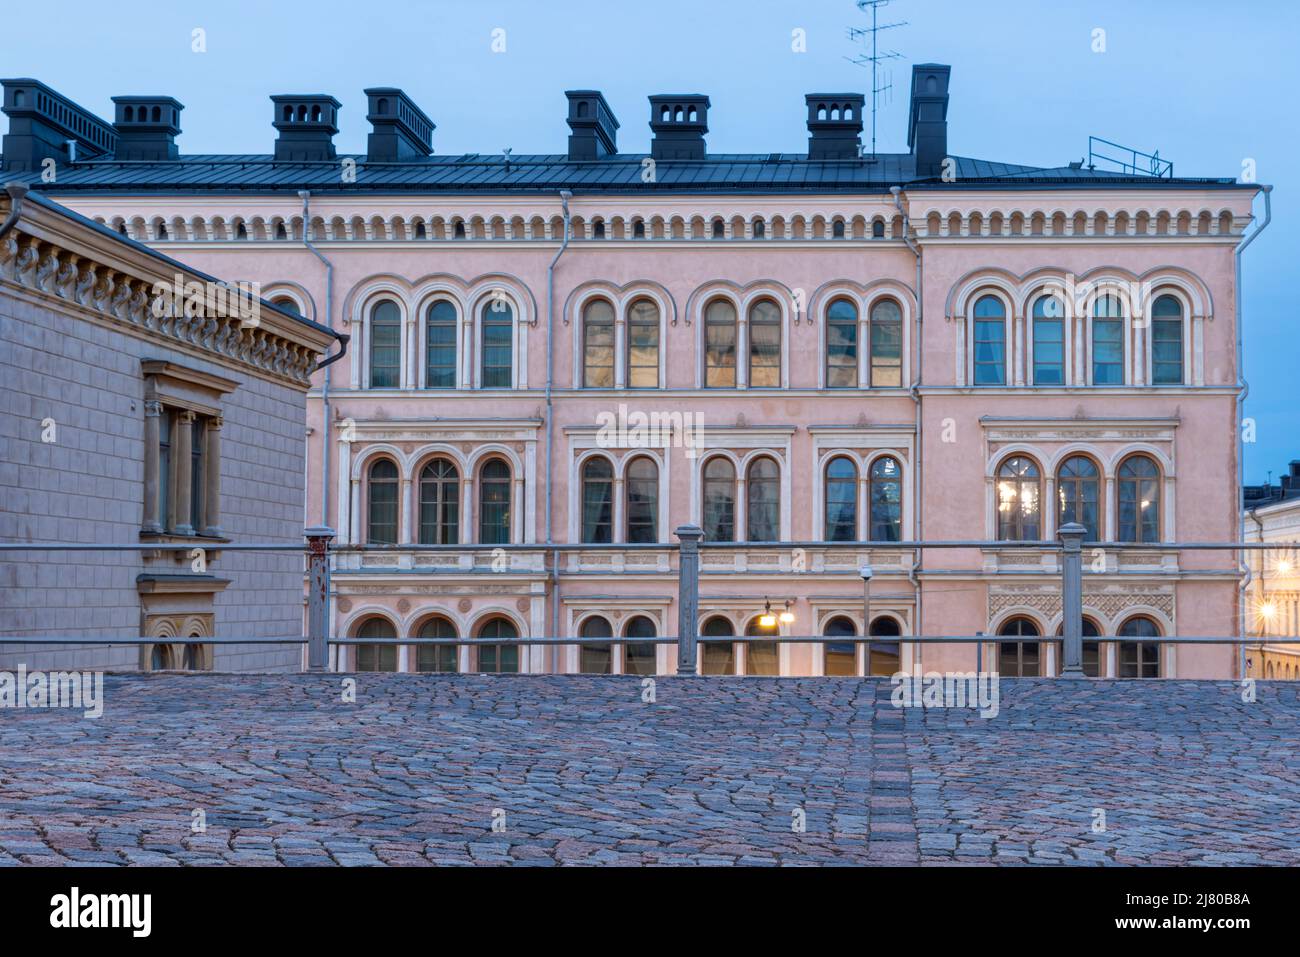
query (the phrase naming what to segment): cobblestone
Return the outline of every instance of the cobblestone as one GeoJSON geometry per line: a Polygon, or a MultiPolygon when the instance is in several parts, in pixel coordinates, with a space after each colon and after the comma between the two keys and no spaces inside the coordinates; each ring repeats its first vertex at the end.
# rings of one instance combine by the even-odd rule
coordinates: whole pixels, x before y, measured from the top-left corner
{"type": "Polygon", "coordinates": [[[0,710],[0,866],[28,864],[322,865],[805,865],[809,864],[1054,865],[1300,863],[1300,686],[1265,682],[1248,705],[1232,682],[1003,681],[1000,715],[985,720],[972,710],[894,710],[887,681],[845,679],[658,679],[657,703],[644,703],[636,677],[359,675],[356,703],[342,702],[340,675],[109,675],[100,720],[61,710],[0,710]]]}

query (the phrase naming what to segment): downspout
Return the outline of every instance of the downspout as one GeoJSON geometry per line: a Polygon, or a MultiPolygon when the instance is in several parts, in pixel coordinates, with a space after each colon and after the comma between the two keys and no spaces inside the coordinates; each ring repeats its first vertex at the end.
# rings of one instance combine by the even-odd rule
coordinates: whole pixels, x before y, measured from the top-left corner
{"type": "MultiPolygon", "coordinates": [[[[1242,254],[1271,223],[1271,185],[1264,185],[1265,218],[1250,235],[1239,244],[1234,251],[1234,314],[1236,337],[1238,379],[1237,384],[1238,391],[1235,426],[1238,434],[1236,472],[1236,495],[1239,503],[1244,481],[1244,438],[1242,434],[1242,425],[1244,417],[1244,402],[1250,389],[1244,374],[1244,340],[1242,314],[1242,254]]],[[[1242,579],[1239,586],[1238,605],[1239,637],[1246,638],[1247,620],[1247,608],[1246,593],[1252,581],[1252,572],[1243,550],[1239,553],[1238,569],[1242,579]]],[[[1239,661],[1240,678],[1245,678],[1245,645],[1240,645],[1239,661]]],[[[1245,545],[1244,523],[1236,519],[1238,540],[1245,545]]],[[[1239,513],[1239,506],[1234,502],[1234,516],[1239,513]]]]}
{"type": "Polygon", "coordinates": [[[6,184],[5,188],[12,201],[11,209],[4,222],[0,224],[0,239],[14,227],[21,215],[24,200],[28,191],[28,185],[15,181],[6,184]]]}
{"type": "Polygon", "coordinates": [[[570,190],[560,190],[559,195],[563,212],[563,232],[562,243],[548,266],[547,279],[547,362],[545,395],[546,415],[545,472],[545,533],[546,545],[550,547],[551,609],[551,637],[559,637],[559,596],[558,551],[554,546],[552,514],[553,494],[553,450],[554,440],[553,417],[554,352],[554,276],[557,263],[567,249],[570,238],[570,217],[569,200],[573,197],[570,190]]]}
{"type": "MultiPolygon", "coordinates": [[[[915,506],[916,541],[923,540],[922,476],[923,422],[919,390],[922,384],[923,366],[922,333],[923,311],[923,294],[922,290],[923,274],[921,249],[909,231],[910,218],[903,205],[901,188],[893,185],[890,190],[903,222],[903,239],[915,257],[916,272],[915,285],[916,311],[915,334],[913,338],[913,351],[915,355],[915,373],[909,391],[914,404],[916,427],[916,444],[914,456],[914,488],[913,499],[915,506]]],[[[908,575],[916,600],[916,634],[924,635],[923,603],[917,571],[922,561],[920,551],[910,567],[908,575]]],[[[865,627],[869,631],[870,625],[869,621],[865,627]]]]}

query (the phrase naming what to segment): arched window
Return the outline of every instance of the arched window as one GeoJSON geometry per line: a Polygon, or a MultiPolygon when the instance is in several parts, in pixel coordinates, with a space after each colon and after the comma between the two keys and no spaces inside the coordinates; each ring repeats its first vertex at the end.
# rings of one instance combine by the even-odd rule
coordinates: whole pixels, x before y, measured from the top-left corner
{"type": "Polygon", "coordinates": [[[978,386],[1001,386],[1007,384],[1006,341],[1006,317],[1005,308],[1001,300],[995,296],[985,294],[974,304],[973,357],[974,384],[978,386]]]}
{"type": "MultiPolygon", "coordinates": [[[[579,648],[580,658],[580,672],[584,674],[610,674],[612,670],[612,645],[608,643],[598,644],[582,643],[579,648]]],[[[586,639],[610,638],[613,634],[610,623],[604,617],[594,616],[586,619],[581,625],[580,636],[586,639]]]]}
{"type": "Polygon", "coordinates": [[[870,540],[894,542],[901,540],[901,502],[902,492],[901,469],[896,459],[887,456],[877,459],[870,468],[870,540]]]}
{"type": "Polygon", "coordinates": [[[384,299],[377,303],[372,309],[370,321],[370,386],[374,388],[396,388],[400,386],[401,346],[401,314],[398,305],[391,300],[384,299]]]}
{"type": "MultiPolygon", "coordinates": [[[[355,646],[356,672],[395,672],[397,668],[397,646],[393,644],[360,644],[355,646]]],[[[357,639],[378,640],[393,639],[397,637],[394,626],[387,619],[375,617],[366,620],[356,632],[357,639]]]]}
{"type": "Polygon", "coordinates": [[[1160,471],[1150,457],[1135,454],[1124,460],[1118,471],[1118,542],[1152,543],[1160,541],[1160,471]]]}
{"type": "MultiPolygon", "coordinates": [[[[656,664],[655,645],[649,642],[624,645],[623,673],[637,675],[655,675],[657,670],[656,664]]],[[[625,628],[625,638],[634,638],[651,639],[658,636],[653,620],[645,616],[635,616],[629,620],[625,628]]]]}
{"type": "Polygon", "coordinates": [[[872,224],[872,238],[885,238],[885,224],[883,220],[876,219],[872,224]]]}
{"type": "Polygon", "coordinates": [[[511,476],[509,466],[501,459],[493,459],[484,464],[481,471],[479,486],[479,544],[507,544],[510,540],[511,476]]]}
{"type": "Polygon", "coordinates": [[[705,374],[705,386],[709,388],[734,388],[736,383],[737,318],[734,306],[726,299],[717,299],[707,305],[705,312],[706,363],[705,374]]]}
{"type": "MultiPolygon", "coordinates": [[[[1085,677],[1102,677],[1100,642],[1084,640],[1082,644],[1082,667],[1085,677]]],[[[1100,637],[1100,631],[1095,622],[1089,618],[1084,618],[1082,622],[1082,635],[1084,639],[1100,637]]],[[[1058,626],[1057,633],[1058,637],[1063,635],[1063,626],[1058,626]]],[[[1058,653],[1059,660],[1063,662],[1063,647],[1058,653]]],[[[1063,646],[1063,642],[1058,642],[1058,647],[1063,646]]]]}
{"type": "Polygon", "coordinates": [[[1152,306],[1151,341],[1152,383],[1156,385],[1180,385],[1184,383],[1183,364],[1183,320],[1181,303],[1173,295],[1162,295],[1157,298],[1152,306]]]}
{"type": "Polygon", "coordinates": [[[871,374],[870,383],[872,387],[902,387],[902,320],[900,306],[893,300],[883,299],[873,305],[870,314],[870,354],[871,374]]]}
{"type": "Polygon", "coordinates": [[[1006,541],[1031,541],[1041,538],[1040,493],[1040,476],[1038,468],[1032,460],[1022,456],[1015,456],[1006,460],[999,469],[997,481],[997,513],[998,539],[1006,541]]]}
{"type": "Polygon", "coordinates": [[[449,460],[439,458],[428,463],[421,472],[420,479],[419,543],[424,544],[459,544],[459,518],[460,496],[459,474],[455,465],[449,460]]]}
{"type": "Polygon", "coordinates": [[[641,455],[628,464],[625,475],[625,505],[626,541],[630,543],[652,543],[658,541],[658,468],[656,463],[647,457],[641,455]]]}
{"type": "Polygon", "coordinates": [[[614,374],[614,350],[615,328],[613,306],[605,299],[593,299],[583,308],[583,388],[613,388],[615,383],[614,374]]]}
{"type": "Polygon", "coordinates": [[[480,627],[477,636],[481,639],[490,639],[495,643],[477,645],[478,671],[482,673],[519,673],[519,646],[516,642],[518,638],[518,631],[512,622],[504,618],[491,618],[480,627]]]}
{"type": "MultiPolygon", "coordinates": [[[[778,643],[774,641],[752,641],[746,643],[745,674],[750,675],[773,676],[779,675],[779,658],[778,643]]],[[[755,617],[746,628],[746,635],[756,637],[776,636],[778,632],[777,626],[765,627],[760,623],[760,619],[755,617]]]]}
{"type": "Polygon", "coordinates": [[[1084,541],[1101,541],[1099,508],[1100,496],[1100,482],[1099,471],[1093,460],[1085,456],[1073,456],[1062,463],[1057,477],[1058,515],[1058,527],[1071,523],[1083,525],[1086,530],[1084,541]]]}
{"type": "Polygon", "coordinates": [[[302,315],[296,302],[292,299],[287,297],[279,297],[272,300],[272,304],[294,315],[302,315]]]}
{"type": "Polygon", "coordinates": [[[1051,295],[1044,295],[1036,299],[1032,308],[1033,350],[1033,384],[1039,386],[1063,385],[1065,381],[1064,309],[1060,299],[1051,295]]]}
{"type": "MultiPolygon", "coordinates": [[[[828,676],[855,676],[857,672],[857,647],[854,641],[827,642],[824,646],[824,674],[828,676]]],[[[856,627],[850,619],[840,616],[827,621],[822,633],[825,637],[842,638],[856,638],[856,627]]]]}
{"type": "Polygon", "coordinates": [[[430,305],[426,317],[426,387],[432,389],[454,389],[456,385],[457,362],[456,351],[456,310],[452,303],[446,300],[437,300],[430,305]]]}
{"type": "Polygon", "coordinates": [[[398,513],[398,469],[393,461],[382,458],[375,461],[369,468],[367,487],[368,506],[367,515],[367,543],[392,545],[397,543],[398,513]]]}
{"type": "Polygon", "coordinates": [[[857,539],[857,468],[851,460],[845,457],[837,457],[830,462],[825,472],[825,496],[824,541],[853,541],[857,539]]]}
{"type": "Polygon", "coordinates": [[[480,379],[483,388],[511,388],[513,384],[513,310],[509,302],[502,297],[496,296],[482,306],[482,341],[480,379]]]}
{"type": "MultiPolygon", "coordinates": [[[[867,674],[873,676],[892,676],[900,671],[900,641],[873,641],[868,644],[867,674]]],[[[871,622],[870,634],[872,638],[897,638],[901,636],[901,629],[896,619],[881,616],[871,622]]]]}
{"type": "Polygon", "coordinates": [[[735,647],[733,641],[719,641],[706,639],[729,638],[735,635],[730,620],[720,616],[708,620],[701,630],[701,637],[698,647],[700,673],[706,675],[727,675],[735,673],[735,647]]]}
{"type": "Polygon", "coordinates": [[[1160,637],[1160,630],[1154,621],[1146,617],[1133,617],[1124,622],[1118,633],[1119,637],[1139,640],[1121,641],[1118,648],[1119,666],[1119,678],[1159,678],[1160,662],[1160,646],[1158,642],[1146,640],[1160,637]]]}
{"type": "Polygon", "coordinates": [[[1124,381],[1124,312],[1122,303],[1117,295],[1108,293],[1099,296],[1095,302],[1092,325],[1092,382],[1096,385],[1122,385],[1124,381]]]}
{"type": "MultiPolygon", "coordinates": [[[[999,673],[1000,677],[1018,677],[1039,676],[1041,672],[1041,664],[1040,643],[1036,641],[1000,642],[998,648],[999,673]]],[[[1041,634],[1037,626],[1031,619],[1017,617],[1006,621],[998,632],[999,636],[1015,636],[1036,637],[1041,634]]]]}
{"type": "Polygon", "coordinates": [[[780,539],[780,495],[779,472],[776,462],[765,456],[752,461],[747,470],[746,492],[747,496],[747,516],[746,539],[752,542],[772,542],[780,539]]]}
{"type": "Polygon", "coordinates": [[[735,542],[735,468],[727,458],[714,457],[705,464],[703,475],[703,528],[705,541],[735,542]]]}
{"type": "Polygon", "coordinates": [[[583,465],[581,486],[582,504],[582,517],[581,542],[586,543],[612,543],[613,471],[610,461],[602,457],[593,457],[583,465]]]}
{"type": "MultiPolygon", "coordinates": [[[[416,671],[421,672],[454,673],[458,671],[457,650],[456,645],[418,645],[416,655],[416,671]]],[[[417,637],[424,639],[453,639],[458,637],[454,624],[441,616],[427,620],[421,627],[417,637]]]]}
{"type": "Polygon", "coordinates": [[[629,307],[627,315],[627,384],[629,388],[657,388],[659,383],[660,318],[658,306],[650,299],[639,299],[629,307]]]}
{"type": "Polygon", "coordinates": [[[749,345],[749,386],[753,388],[778,388],[781,384],[781,310],[773,300],[763,299],[750,306],[748,331],[749,345]]]}
{"type": "Polygon", "coordinates": [[[828,307],[826,317],[826,388],[856,388],[858,383],[858,308],[848,299],[836,299],[828,307]]]}

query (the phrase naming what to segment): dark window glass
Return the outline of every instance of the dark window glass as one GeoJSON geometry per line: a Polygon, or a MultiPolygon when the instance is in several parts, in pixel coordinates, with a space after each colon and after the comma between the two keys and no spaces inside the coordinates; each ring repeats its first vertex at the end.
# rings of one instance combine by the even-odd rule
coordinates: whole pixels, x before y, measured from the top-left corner
{"type": "Polygon", "coordinates": [[[511,477],[508,464],[495,458],[484,465],[481,472],[479,493],[480,499],[479,540],[480,544],[507,544],[510,540],[511,477]]]}
{"type": "Polygon", "coordinates": [[[454,464],[445,459],[437,459],[425,466],[421,473],[420,486],[420,532],[419,543],[424,544],[459,544],[459,515],[460,495],[459,474],[454,464]]]}
{"type": "MultiPolygon", "coordinates": [[[[824,674],[828,676],[854,676],[857,672],[856,643],[852,641],[829,642],[824,645],[824,674]]],[[[851,638],[856,636],[856,628],[852,621],[844,617],[836,617],[827,622],[823,632],[825,637],[840,637],[851,638]]]]}
{"type": "Polygon", "coordinates": [[[658,467],[653,461],[645,457],[637,457],[627,467],[625,481],[627,536],[628,543],[652,543],[658,541],[658,467]]]}
{"type": "Polygon", "coordinates": [[[699,665],[701,673],[707,675],[727,675],[736,673],[735,650],[734,642],[704,640],[734,636],[734,630],[729,620],[719,617],[715,617],[706,622],[701,632],[701,639],[699,643],[699,665]]]}
{"type": "MultiPolygon", "coordinates": [[[[612,670],[612,645],[607,643],[597,644],[584,644],[579,645],[580,657],[580,672],[586,674],[610,674],[612,670]]],[[[582,624],[580,636],[584,638],[611,638],[613,634],[610,624],[605,618],[597,616],[586,619],[582,624]]]]}
{"type": "MultiPolygon", "coordinates": [[[[746,662],[745,673],[749,675],[772,676],[779,675],[779,644],[774,641],[751,641],[746,644],[746,662]]],[[[777,626],[765,627],[760,624],[759,619],[755,617],[746,628],[746,635],[756,637],[775,636],[779,633],[777,626]]]]}
{"type": "MultiPolygon", "coordinates": [[[[998,648],[999,672],[1000,677],[1018,677],[1039,676],[1041,672],[1041,651],[1039,642],[1000,642],[998,648]]],[[[1041,633],[1033,621],[1022,618],[1013,618],[1004,624],[998,634],[1002,636],[1037,636],[1041,633]]]]}
{"type": "MultiPolygon", "coordinates": [[[[356,668],[357,672],[395,672],[397,668],[397,646],[392,644],[364,644],[355,646],[356,668]]],[[[393,625],[384,618],[371,618],[362,624],[356,633],[356,638],[379,640],[396,638],[396,632],[393,625]]]]}
{"type": "MultiPolygon", "coordinates": [[[[1101,677],[1101,651],[1100,642],[1084,640],[1082,644],[1082,667],[1085,677],[1101,677]]],[[[1084,638],[1097,638],[1100,634],[1097,625],[1090,619],[1084,618],[1082,624],[1082,634],[1084,638]]],[[[1063,642],[1057,642],[1059,667],[1063,668],[1064,657],[1063,642]]],[[[1063,625],[1057,629],[1057,636],[1063,635],[1063,625]]]]}
{"type": "Polygon", "coordinates": [[[389,300],[384,300],[376,304],[371,314],[370,333],[370,386],[374,388],[397,388],[400,384],[401,338],[401,314],[397,304],[389,300]]]}
{"type": "Polygon", "coordinates": [[[1006,385],[1006,340],[1005,310],[1001,300],[993,296],[983,296],[975,303],[973,344],[974,348],[974,385],[1006,385]]]}
{"type": "MultiPolygon", "coordinates": [[[[519,644],[498,643],[478,645],[478,671],[484,673],[517,673],[519,669],[519,644]]],[[[494,618],[485,623],[479,630],[478,635],[479,639],[490,639],[501,642],[512,642],[518,639],[518,631],[511,622],[502,618],[494,618]]]]}
{"type": "Polygon", "coordinates": [[[901,310],[896,302],[886,299],[878,302],[872,307],[870,317],[870,350],[871,372],[870,382],[872,387],[900,387],[902,383],[902,329],[901,310]]]}
{"type": "Polygon", "coordinates": [[[171,439],[174,415],[172,411],[165,407],[161,409],[159,420],[159,474],[158,479],[159,521],[164,530],[171,530],[174,526],[170,514],[172,468],[171,461],[171,439]]]}
{"type": "Polygon", "coordinates": [[[1085,541],[1099,541],[1100,476],[1097,467],[1091,459],[1084,456],[1073,456],[1062,464],[1057,478],[1058,514],[1058,527],[1070,523],[1082,524],[1086,528],[1085,541]]]}
{"type": "Polygon", "coordinates": [[[368,542],[372,544],[396,544],[398,519],[398,471],[396,465],[389,459],[379,459],[370,466],[368,485],[368,542]]]}
{"type": "Polygon", "coordinates": [[[495,297],[482,308],[482,336],[481,383],[484,388],[511,388],[513,384],[512,340],[513,336],[513,311],[509,303],[503,298],[495,297]]]}
{"type": "MultiPolygon", "coordinates": [[[[1119,678],[1159,678],[1159,643],[1154,641],[1138,641],[1121,641],[1118,648],[1119,666],[1119,678]]],[[[1136,617],[1125,622],[1119,630],[1119,637],[1141,639],[1156,638],[1160,637],[1160,630],[1150,618],[1136,617]]]]}
{"type": "Polygon", "coordinates": [[[659,311],[657,305],[649,300],[644,299],[634,302],[628,311],[627,326],[628,371],[626,384],[631,388],[657,388],[659,383],[659,311]]]}
{"type": "Polygon", "coordinates": [[[747,540],[753,542],[769,542],[779,540],[780,502],[779,472],[776,463],[770,458],[763,457],[755,460],[750,464],[747,474],[747,540]]]}
{"type": "Polygon", "coordinates": [[[1160,542],[1160,477],[1159,470],[1151,459],[1145,456],[1132,456],[1121,464],[1118,476],[1118,506],[1119,542],[1160,542]]]}
{"type": "Polygon", "coordinates": [[[705,312],[706,358],[705,369],[705,386],[711,388],[733,388],[736,383],[736,362],[737,328],[736,313],[732,304],[725,300],[715,300],[708,305],[705,312]]]}
{"type": "Polygon", "coordinates": [[[855,465],[847,458],[839,457],[832,460],[827,467],[825,482],[825,510],[824,537],[826,541],[855,541],[857,537],[856,509],[857,501],[857,471],[855,465]]]}
{"type": "Polygon", "coordinates": [[[1063,385],[1065,364],[1064,337],[1064,310],[1060,299],[1053,296],[1042,296],[1035,301],[1033,307],[1033,384],[1038,385],[1063,385]]]}
{"type": "MultiPolygon", "coordinates": [[[[654,675],[656,671],[656,659],[655,650],[656,646],[652,643],[636,644],[629,643],[624,646],[624,674],[645,675],[654,675]]],[[[657,636],[654,622],[644,616],[636,616],[629,620],[625,629],[625,638],[653,638],[657,636]]]]}
{"type": "Polygon", "coordinates": [[[206,430],[206,419],[197,415],[190,424],[191,432],[190,511],[189,524],[196,534],[203,530],[203,516],[205,484],[204,458],[206,430]]]}
{"type": "Polygon", "coordinates": [[[1034,462],[1028,458],[1017,456],[1006,460],[999,469],[996,490],[997,497],[998,539],[1006,541],[1032,541],[1040,538],[1040,478],[1038,469],[1034,462]]]}
{"type": "Polygon", "coordinates": [[[731,542],[735,540],[735,471],[730,461],[716,456],[704,466],[703,495],[704,541],[731,542]]]}
{"type": "Polygon", "coordinates": [[[432,389],[453,389],[456,385],[456,311],[454,306],[446,300],[437,300],[430,306],[426,320],[426,387],[432,389]]]}
{"type": "Polygon", "coordinates": [[[778,388],[781,384],[781,314],[778,305],[770,300],[760,300],[751,307],[749,315],[749,386],[755,388],[778,388]]]}
{"type": "Polygon", "coordinates": [[[610,303],[602,299],[596,299],[588,303],[583,310],[583,388],[613,388],[615,383],[614,374],[614,342],[615,334],[614,311],[610,303]]]}
{"type": "Polygon", "coordinates": [[[1174,296],[1165,295],[1157,298],[1152,309],[1152,383],[1158,385],[1174,385],[1183,384],[1183,325],[1181,304],[1174,296]]]}
{"type": "Polygon", "coordinates": [[[1124,383],[1124,331],[1123,308],[1117,296],[1105,293],[1095,302],[1092,329],[1092,353],[1093,385],[1119,385],[1124,383]]]}
{"type": "Polygon", "coordinates": [[[612,543],[612,508],[613,470],[608,460],[603,458],[592,458],[585,463],[582,474],[582,543],[612,543]]]}
{"type": "Polygon", "coordinates": [[[902,494],[901,467],[893,457],[882,457],[872,464],[870,474],[870,541],[901,541],[901,500],[902,494]]]}
{"type": "Polygon", "coordinates": [[[838,299],[831,303],[827,311],[826,334],[826,388],[856,388],[858,383],[858,314],[856,306],[848,300],[838,299]]]}
{"type": "MultiPolygon", "coordinates": [[[[867,674],[874,676],[892,676],[900,671],[900,643],[896,641],[873,641],[868,644],[868,653],[867,674]]],[[[871,625],[870,634],[873,638],[886,638],[900,636],[901,630],[897,622],[893,618],[881,617],[873,620],[871,625]]]]}
{"type": "MultiPolygon", "coordinates": [[[[457,647],[453,645],[418,645],[416,656],[416,671],[423,672],[453,673],[458,672],[457,647]]],[[[454,625],[448,620],[441,618],[433,618],[423,624],[417,637],[427,639],[452,639],[458,637],[454,625]]]]}

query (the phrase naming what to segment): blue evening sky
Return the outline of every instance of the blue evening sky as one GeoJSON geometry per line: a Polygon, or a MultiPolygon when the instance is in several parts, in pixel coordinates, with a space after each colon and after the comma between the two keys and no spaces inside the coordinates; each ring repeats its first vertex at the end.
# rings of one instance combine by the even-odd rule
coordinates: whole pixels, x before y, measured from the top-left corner
{"type": "MultiPolygon", "coordinates": [[[[185,103],[180,146],[185,153],[267,153],[272,145],[270,93],[327,92],[342,101],[340,150],[365,152],[365,86],[403,87],[438,125],[433,138],[438,153],[563,152],[567,135],[563,89],[601,88],[622,123],[618,141],[624,151],[648,150],[648,93],[701,91],[711,96],[709,148],[722,153],[806,150],[804,92],[867,89],[870,74],[845,59],[861,49],[847,38],[847,28],[869,23],[851,0],[450,0],[355,2],[76,0],[9,11],[0,40],[0,73],[35,77],[111,121],[113,94],[168,94],[185,103]],[[206,30],[206,53],[191,52],[195,27],[206,30]],[[794,29],[806,31],[806,53],[791,51],[794,29]],[[504,29],[505,53],[493,52],[493,30],[504,29]]],[[[907,25],[881,34],[881,46],[904,54],[893,62],[894,97],[879,112],[880,150],[904,151],[910,64],[931,61],[953,65],[948,148],[957,155],[1054,166],[1085,157],[1089,133],[1170,158],[1181,175],[1240,176],[1244,160],[1255,160],[1258,181],[1275,185],[1272,226],[1244,256],[1245,368],[1252,387],[1246,413],[1257,420],[1257,443],[1247,447],[1246,481],[1258,482],[1300,456],[1300,423],[1295,400],[1300,351],[1287,319],[1293,311],[1297,214],[1300,4],[1287,0],[1229,3],[1192,0],[1049,2],[1045,0],[895,0],[881,11],[881,21],[907,20],[907,25]],[[1093,53],[1093,30],[1105,29],[1106,52],[1093,53]]]]}

